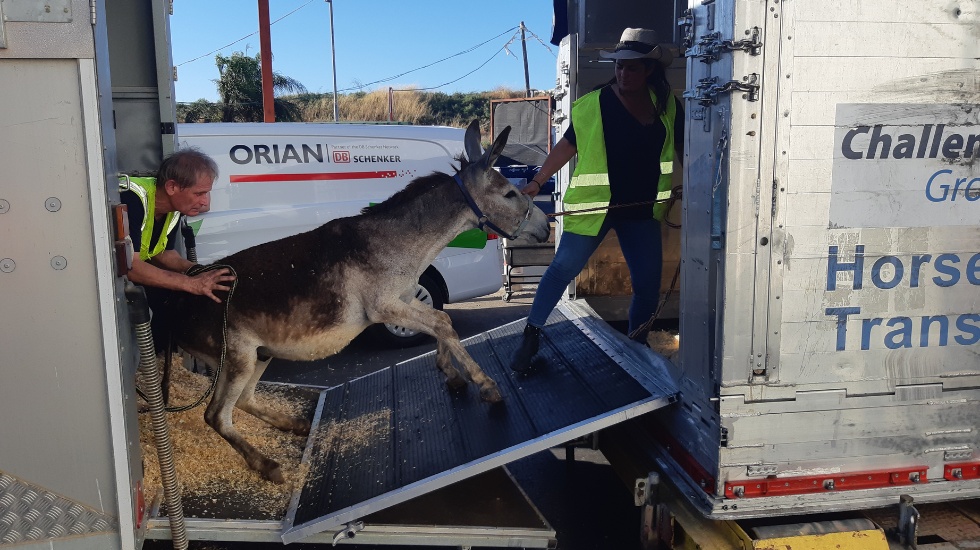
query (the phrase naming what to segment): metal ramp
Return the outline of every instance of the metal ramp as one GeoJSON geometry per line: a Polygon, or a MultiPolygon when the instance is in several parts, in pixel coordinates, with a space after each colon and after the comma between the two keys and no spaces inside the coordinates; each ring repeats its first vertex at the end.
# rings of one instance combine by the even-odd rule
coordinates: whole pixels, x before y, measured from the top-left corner
{"type": "Polygon", "coordinates": [[[493,406],[482,402],[472,384],[456,393],[449,390],[432,352],[322,392],[304,461],[308,464],[307,483],[292,501],[283,525],[282,540],[286,544],[347,524],[365,516],[562,443],[668,405],[676,399],[676,389],[667,375],[665,359],[629,341],[600,321],[588,307],[574,302],[563,304],[550,316],[531,375],[513,374],[506,364],[519,344],[524,321],[512,323],[465,340],[464,345],[483,370],[496,381],[505,400],[493,406]]]}

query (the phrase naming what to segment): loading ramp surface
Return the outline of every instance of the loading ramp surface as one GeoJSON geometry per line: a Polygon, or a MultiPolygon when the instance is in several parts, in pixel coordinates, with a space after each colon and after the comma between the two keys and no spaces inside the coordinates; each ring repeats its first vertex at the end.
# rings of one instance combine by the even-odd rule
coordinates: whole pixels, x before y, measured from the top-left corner
{"type": "Polygon", "coordinates": [[[319,532],[343,526],[362,517],[666,405],[676,400],[676,390],[666,371],[666,360],[612,330],[584,305],[563,303],[549,318],[531,375],[511,373],[507,363],[520,342],[524,321],[515,322],[464,340],[464,345],[484,371],[496,380],[504,400],[494,405],[481,402],[473,384],[455,393],[448,389],[433,352],[323,391],[307,449],[308,481],[293,500],[284,522],[283,543],[298,541],[319,532]],[[369,417],[385,422],[383,431],[373,434],[345,429],[358,426],[348,421],[369,417]],[[358,445],[346,445],[353,438],[362,438],[358,445]],[[364,444],[363,436],[370,435],[370,444],[364,444]]]}

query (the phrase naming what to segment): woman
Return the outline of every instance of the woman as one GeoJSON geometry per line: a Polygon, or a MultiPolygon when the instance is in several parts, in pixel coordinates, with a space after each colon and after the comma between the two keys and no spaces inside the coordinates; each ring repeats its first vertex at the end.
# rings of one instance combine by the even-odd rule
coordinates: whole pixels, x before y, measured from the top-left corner
{"type": "Polygon", "coordinates": [[[573,104],[569,128],[547,157],[541,169],[523,190],[532,197],[539,192],[542,184],[578,153],[578,162],[563,200],[566,211],[591,210],[580,214],[567,214],[564,221],[564,232],[554,259],[542,277],[530,311],[522,342],[511,363],[512,370],[522,373],[528,371],[538,349],[541,329],[569,283],[577,276],[610,229],[615,230],[629,270],[634,292],[629,311],[629,328],[631,333],[652,316],[658,302],[662,264],[661,222],[666,214],[675,154],[682,155],[683,115],[680,105],[670,92],[665,73],[670,57],[657,42],[656,33],[652,30],[627,28],[613,52],[600,51],[602,57],[615,60],[615,79],[605,86],[582,97],[573,104]]]}

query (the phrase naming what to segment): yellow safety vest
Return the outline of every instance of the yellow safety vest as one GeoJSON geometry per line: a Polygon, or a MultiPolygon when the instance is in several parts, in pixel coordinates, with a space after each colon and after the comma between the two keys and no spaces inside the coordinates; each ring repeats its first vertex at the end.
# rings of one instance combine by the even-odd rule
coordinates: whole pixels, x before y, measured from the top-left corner
{"type": "Polygon", "coordinates": [[[169,234],[177,224],[180,216],[178,212],[169,212],[164,221],[164,229],[155,247],[151,248],[151,242],[155,220],[155,206],[156,178],[146,177],[129,177],[129,185],[125,184],[125,179],[120,179],[121,191],[133,191],[140,199],[144,208],[144,215],[141,227],[141,238],[139,256],[141,260],[146,261],[166,250],[169,234]]]}
{"type": "MultiPolygon", "coordinates": [[[[565,209],[571,211],[607,207],[611,198],[604,136],[599,97],[601,90],[596,90],[580,98],[573,103],[571,116],[576,138],[578,161],[569,186],[564,196],[565,209]]],[[[667,108],[660,118],[666,129],[666,138],[660,154],[660,177],[658,183],[657,201],[666,201],[671,195],[674,154],[674,124],[676,112],[675,101],[669,99],[667,108]]],[[[563,230],[582,235],[596,236],[606,216],[606,210],[601,211],[566,215],[563,230]]],[[[662,221],[667,213],[667,202],[657,202],[652,209],[654,219],[662,221]]],[[[650,97],[656,107],[657,101],[654,92],[650,89],[650,97]]]]}

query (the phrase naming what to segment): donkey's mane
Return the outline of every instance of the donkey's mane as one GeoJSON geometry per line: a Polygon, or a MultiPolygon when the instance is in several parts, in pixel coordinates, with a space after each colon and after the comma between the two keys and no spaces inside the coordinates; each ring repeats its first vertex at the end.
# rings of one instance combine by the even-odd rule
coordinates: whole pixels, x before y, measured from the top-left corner
{"type": "MultiPolygon", "coordinates": [[[[361,214],[383,214],[392,212],[404,204],[411,202],[429,192],[445,182],[445,178],[453,176],[440,172],[434,172],[428,175],[419,177],[413,180],[403,189],[397,192],[383,202],[363,208],[361,214]]],[[[452,166],[453,170],[458,174],[470,164],[461,153],[455,159],[459,164],[459,168],[452,166]]]]}

